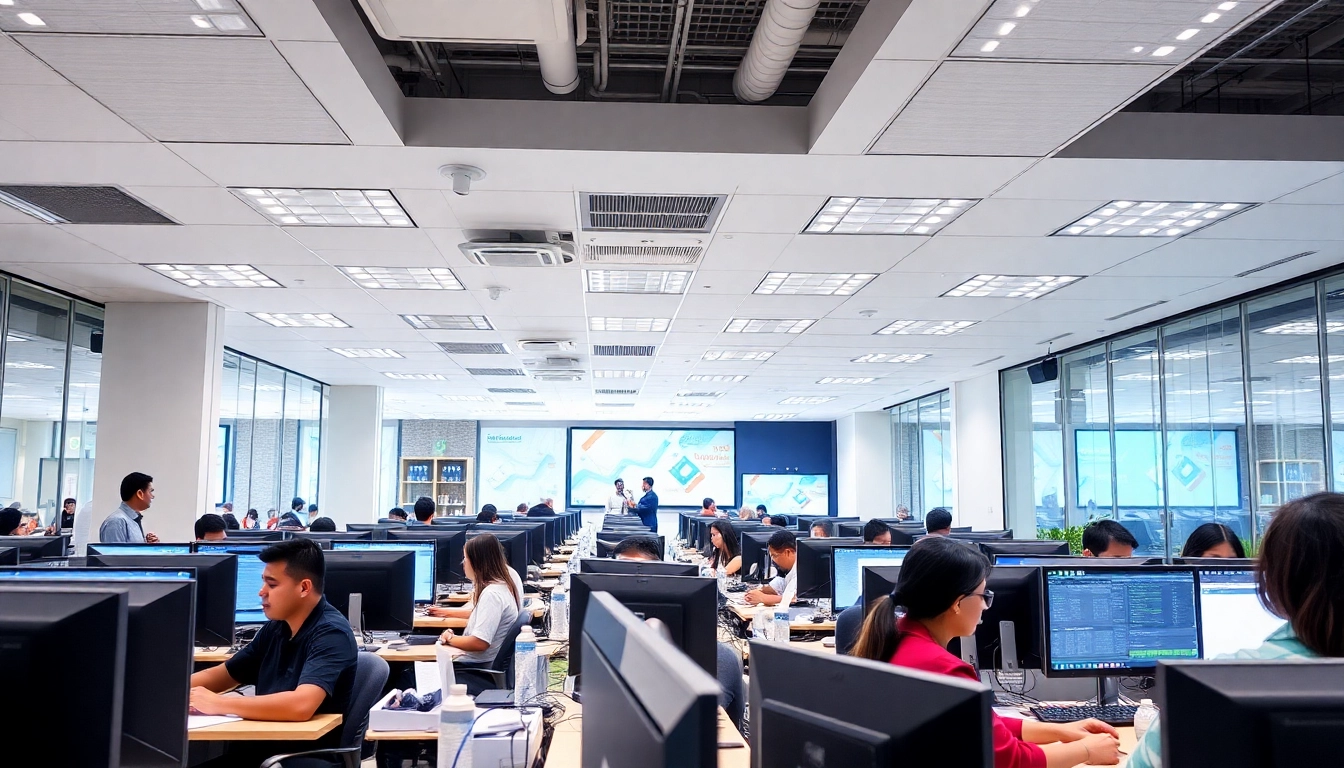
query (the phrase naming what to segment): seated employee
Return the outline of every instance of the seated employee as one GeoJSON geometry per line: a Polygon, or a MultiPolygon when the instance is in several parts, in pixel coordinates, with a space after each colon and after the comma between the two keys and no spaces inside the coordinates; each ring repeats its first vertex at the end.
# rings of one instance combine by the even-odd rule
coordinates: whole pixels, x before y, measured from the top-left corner
{"type": "Polygon", "coordinates": [[[712,552],[709,559],[709,564],[712,575],[717,577],[721,569],[725,575],[731,576],[739,573],[741,566],[741,546],[737,535],[731,524],[725,520],[715,520],[710,526],[710,539],[712,552]]]}
{"type": "Polygon", "coordinates": [[[409,519],[407,513],[402,507],[395,507],[388,512],[387,517],[392,520],[405,522],[409,519]]]}
{"type": "MultiPolygon", "coordinates": [[[[469,619],[475,608],[475,599],[476,593],[474,589],[467,603],[457,606],[443,606],[431,605],[427,610],[428,616],[469,619]]],[[[506,565],[508,574],[519,595],[524,595],[524,582],[518,573],[510,566],[506,565]]]]}
{"type": "MultiPolygon", "coordinates": [[[[457,635],[450,629],[443,631],[440,641],[443,645],[464,651],[455,664],[473,664],[483,666],[493,662],[501,647],[517,623],[523,603],[523,592],[513,581],[513,573],[507,564],[503,547],[492,534],[483,534],[467,541],[464,550],[463,566],[466,576],[473,583],[472,600],[474,607],[461,636],[457,635]]],[[[472,690],[473,686],[469,680],[469,691],[474,695],[484,688],[472,690]]]]}
{"type": "Polygon", "coordinates": [[[527,517],[555,516],[555,512],[553,506],[553,499],[546,498],[536,505],[528,509],[526,513],[527,517]]]}
{"type": "Polygon", "coordinates": [[[196,520],[194,526],[195,541],[217,541],[226,539],[227,526],[221,516],[213,513],[207,513],[196,520]]]}
{"type": "Polygon", "coordinates": [[[715,501],[711,498],[707,497],[702,500],[702,508],[700,516],[711,517],[718,517],[718,512],[715,501]]]}
{"type": "Polygon", "coordinates": [[[496,506],[492,504],[485,504],[482,508],[477,517],[477,522],[486,523],[498,523],[500,519],[498,515],[496,506]]]}
{"type": "Polygon", "coordinates": [[[337,527],[334,521],[330,517],[319,517],[312,521],[309,527],[309,532],[336,532],[337,527]]]}
{"type": "Polygon", "coordinates": [[[951,512],[944,508],[940,507],[932,510],[926,515],[925,524],[926,531],[929,535],[946,536],[951,535],[952,518],[951,512]]]}
{"type": "Polygon", "coordinates": [[[409,526],[424,525],[430,524],[435,515],[435,504],[433,500],[427,497],[420,497],[416,501],[413,508],[414,519],[407,522],[409,526]]]}
{"type": "Polygon", "coordinates": [[[1138,545],[1136,538],[1121,524],[1114,520],[1098,520],[1085,527],[1082,540],[1083,556],[1102,558],[1128,558],[1133,556],[1134,550],[1138,545]]]}
{"type": "Polygon", "coordinates": [[[24,535],[21,530],[23,519],[21,510],[16,508],[9,508],[0,509],[0,536],[9,536],[24,535]]]}
{"type": "Polygon", "coordinates": [[[809,533],[812,538],[833,538],[835,533],[834,525],[829,521],[819,520],[813,522],[810,528],[809,533]]]}
{"type": "Polygon", "coordinates": [[[884,522],[876,519],[872,519],[865,524],[862,530],[863,542],[880,545],[891,545],[892,541],[892,536],[890,527],[884,522]]]}
{"type": "Polygon", "coordinates": [[[796,600],[797,562],[797,541],[795,535],[786,529],[772,533],[767,545],[770,556],[777,568],[787,573],[783,576],[777,576],[766,586],[745,593],[744,600],[749,604],[778,605],[786,592],[791,592],[796,600]]]}
{"type": "Polygon", "coordinates": [[[659,550],[658,539],[651,536],[641,536],[637,535],[627,537],[618,542],[613,551],[613,558],[619,560],[634,560],[657,561],[663,560],[659,550]]]}
{"type": "Polygon", "coordinates": [[[1184,558],[1245,558],[1245,551],[1242,542],[1235,532],[1227,525],[1209,522],[1201,525],[1195,529],[1187,539],[1180,556],[1184,558]]]}
{"type": "Polygon", "coordinates": [[[526,516],[530,506],[526,503],[519,503],[515,509],[515,516],[526,516]]]}
{"type": "MultiPolygon", "coordinates": [[[[316,714],[343,714],[348,706],[354,685],[357,648],[348,620],[325,600],[322,593],[325,569],[324,557],[318,541],[295,538],[266,547],[258,556],[265,564],[259,593],[268,622],[257,633],[254,640],[225,662],[191,675],[190,705],[202,714],[235,714],[249,720],[296,722],[308,721],[316,714]],[[255,697],[225,696],[220,693],[248,683],[256,687],[255,697]]],[[[319,740],[299,743],[231,743],[224,761],[210,765],[255,765],[270,755],[339,746],[341,731],[338,727],[319,740]]]]}

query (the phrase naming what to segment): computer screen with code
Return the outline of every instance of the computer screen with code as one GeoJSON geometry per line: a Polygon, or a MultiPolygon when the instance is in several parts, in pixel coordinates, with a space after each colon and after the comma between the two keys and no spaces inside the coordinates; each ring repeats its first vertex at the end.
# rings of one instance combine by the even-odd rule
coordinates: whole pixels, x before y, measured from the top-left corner
{"type": "Polygon", "coordinates": [[[1194,570],[1139,568],[1045,568],[1048,673],[1055,676],[1118,676],[1129,670],[1152,670],[1160,659],[1196,659],[1201,655],[1194,570]]]}
{"type": "Polygon", "coordinates": [[[1254,571],[1249,569],[1226,570],[1201,568],[1198,573],[1201,622],[1201,641],[1204,658],[1211,659],[1260,646],[1270,634],[1283,625],[1285,621],[1269,612],[1261,603],[1258,596],[1254,571]]]}

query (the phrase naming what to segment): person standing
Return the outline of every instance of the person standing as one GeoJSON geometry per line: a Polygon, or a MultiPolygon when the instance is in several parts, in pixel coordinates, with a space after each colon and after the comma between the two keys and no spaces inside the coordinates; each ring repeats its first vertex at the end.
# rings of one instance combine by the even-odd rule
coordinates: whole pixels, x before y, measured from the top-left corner
{"type": "Polygon", "coordinates": [[[142,522],[143,514],[151,505],[154,495],[153,477],[139,472],[132,472],[123,478],[120,488],[122,504],[104,520],[99,529],[99,541],[106,543],[156,543],[160,540],[153,532],[144,532],[142,522]]]}
{"type": "Polygon", "coordinates": [[[317,504],[310,504],[308,507],[308,514],[307,523],[310,527],[314,521],[320,517],[319,508],[317,504]]]}
{"type": "Polygon", "coordinates": [[[614,481],[615,492],[607,501],[605,510],[607,514],[624,514],[629,501],[632,499],[631,494],[625,490],[624,480],[619,478],[614,481]]]}
{"type": "Polygon", "coordinates": [[[659,503],[658,496],[653,492],[654,478],[645,476],[642,481],[642,489],[645,493],[637,503],[632,499],[627,499],[627,505],[653,533],[658,533],[657,512],[659,503]]]}

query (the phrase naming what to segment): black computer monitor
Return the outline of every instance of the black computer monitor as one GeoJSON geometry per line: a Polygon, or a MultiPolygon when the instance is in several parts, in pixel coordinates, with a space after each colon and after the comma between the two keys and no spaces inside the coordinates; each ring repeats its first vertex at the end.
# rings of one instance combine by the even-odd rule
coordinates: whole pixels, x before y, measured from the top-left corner
{"type": "MultiPolygon", "coordinates": [[[[1255,567],[1211,565],[1200,565],[1196,571],[1199,601],[1201,644],[1204,659],[1214,659],[1235,653],[1240,650],[1260,647],[1270,634],[1282,626],[1284,621],[1264,607],[1258,596],[1255,567]]],[[[1216,562],[1217,559],[1199,559],[1205,562],[1216,562]]]]}
{"type": "Polygon", "coordinates": [[[291,538],[302,538],[317,541],[322,544],[324,549],[331,549],[330,542],[341,541],[373,541],[373,531],[353,532],[334,532],[322,531],[318,532],[308,531],[296,531],[291,534],[291,538]]]}
{"type": "MultiPolygon", "coordinates": [[[[196,583],[194,644],[204,647],[229,647],[233,643],[236,617],[239,567],[237,556],[229,554],[190,554],[186,555],[91,555],[86,559],[87,567],[104,571],[111,570],[120,574],[122,579],[130,571],[151,571],[166,570],[193,571],[196,583]]],[[[251,594],[255,596],[260,587],[260,577],[251,589],[251,594]]],[[[76,571],[76,567],[61,570],[76,571]]]]}
{"type": "Polygon", "coordinates": [[[572,652],[580,648],[589,661],[583,682],[582,765],[612,768],[674,768],[678,766],[711,768],[717,764],[718,727],[717,722],[719,684],[712,671],[708,673],[610,594],[594,593],[588,607],[588,622],[575,629],[579,641],[570,647],[572,652]]]}
{"type": "Polygon", "coordinates": [[[583,558],[579,564],[579,573],[630,575],[684,576],[691,577],[699,576],[699,566],[690,563],[638,560],[620,560],[608,558],[583,558]]]}
{"type": "MultiPolygon", "coordinates": [[[[922,526],[917,533],[912,533],[899,527],[892,521],[879,520],[886,524],[891,536],[891,544],[897,546],[908,546],[914,543],[915,535],[924,532],[922,526]]],[[[863,537],[866,522],[842,522],[836,528],[837,536],[844,537],[863,537]]]]}
{"type": "Polygon", "coordinates": [[[1049,677],[1127,677],[1152,674],[1159,660],[1201,658],[1195,571],[1187,567],[1159,566],[1135,567],[1080,566],[1044,568],[1045,672],[1049,677]]]}
{"type": "Polygon", "coordinates": [[[415,526],[402,531],[389,531],[388,542],[430,540],[435,542],[435,581],[437,585],[453,585],[462,584],[467,581],[463,567],[464,549],[467,533],[465,529],[457,530],[432,528],[428,526],[415,526]]]}
{"type": "Polygon", "coordinates": [[[235,542],[224,541],[220,542],[193,542],[193,549],[196,553],[217,555],[232,554],[237,556],[237,570],[235,613],[235,624],[240,625],[259,625],[268,621],[263,610],[259,593],[263,580],[262,576],[265,565],[258,557],[270,544],[266,543],[235,542]]]}
{"type": "Polygon", "coordinates": [[[186,543],[90,543],[87,547],[87,554],[112,556],[119,555],[183,555],[191,553],[191,543],[186,543]]]}
{"type": "Polygon", "coordinates": [[[838,524],[844,522],[859,522],[861,518],[849,516],[841,517],[819,516],[799,516],[796,523],[796,531],[803,534],[809,534],[812,526],[817,522],[829,522],[833,524],[838,524]]]}
{"type": "Polygon", "coordinates": [[[799,764],[869,768],[895,768],[899,766],[979,767],[993,765],[991,718],[992,693],[988,687],[975,682],[898,667],[888,663],[792,648],[785,644],[753,641],[751,647],[752,683],[748,694],[751,715],[750,744],[753,766],[760,768],[796,768],[799,764]]]}
{"type": "Polygon", "coordinates": [[[998,563],[998,556],[1069,556],[1070,552],[1068,541],[1038,540],[982,540],[976,542],[981,551],[998,563]]]}
{"type": "Polygon", "coordinates": [[[399,531],[419,527],[398,523],[346,523],[346,532],[357,533],[369,533],[373,540],[386,540],[390,531],[399,531]]]}
{"type": "Polygon", "coordinates": [[[67,556],[69,538],[67,534],[57,536],[0,536],[0,547],[12,547],[18,549],[20,562],[28,562],[40,559],[61,559],[67,556]]]}
{"type": "MultiPolygon", "coordinates": [[[[0,585],[0,645],[0,696],[4,710],[13,713],[31,711],[35,698],[47,691],[60,699],[78,691],[77,738],[63,738],[59,745],[59,763],[66,765],[108,766],[118,764],[122,738],[128,601],[125,590],[76,587],[21,586],[0,585]]],[[[55,745],[48,745],[48,753],[56,753],[55,745]]],[[[58,717],[73,717],[77,715],[63,712],[58,717]]]]}
{"type": "MultiPolygon", "coordinates": [[[[1040,569],[1026,566],[1004,566],[991,569],[986,587],[994,596],[993,605],[984,612],[975,632],[974,666],[980,670],[1018,671],[1025,669],[1041,669],[1043,665],[1042,597],[1040,569]],[[1013,653],[1005,655],[1004,649],[1013,649],[1013,653]]],[[[961,638],[955,638],[949,646],[950,652],[968,658],[961,645],[961,638]]]]}
{"type": "Polygon", "coordinates": [[[901,547],[867,544],[852,546],[837,546],[832,549],[830,578],[832,607],[836,612],[857,603],[862,597],[862,571],[864,567],[878,565],[900,565],[909,551],[909,547],[901,547]]]}
{"type": "Polygon", "coordinates": [[[1199,567],[1230,568],[1249,570],[1255,570],[1258,561],[1254,558],[1225,558],[1209,557],[1189,558],[1177,557],[1172,559],[1171,565],[1187,565],[1199,567]]]}
{"type": "Polygon", "coordinates": [[[1054,567],[1064,567],[1076,565],[1091,567],[1124,567],[1141,566],[1149,563],[1151,558],[1140,557],[1134,558],[1094,558],[1079,556],[997,555],[995,559],[995,565],[1017,566],[1054,567]]]}
{"type": "Polygon", "coordinates": [[[900,571],[900,566],[892,565],[884,566],[868,566],[863,568],[863,595],[862,599],[865,606],[865,613],[872,606],[873,602],[894,591],[900,571]]]}
{"type": "Polygon", "coordinates": [[[774,531],[774,526],[769,526],[760,531],[745,531],[739,540],[742,560],[740,572],[743,581],[762,583],[768,580],[767,576],[772,566],[768,549],[768,542],[774,531]]]}
{"type": "Polygon", "coordinates": [[[415,553],[415,573],[414,600],[418,603],[432,603],[436,595],[435,568],[435,560],[436,542],[427,540],[415,541],[402,539],[395,541],[353,541],[339,540],[332,542],[331,550],[336,551],[409,551],[415,553]]]}
{"type": "Polygon", "coordinates": [[[824,598],[829,599],[831,591],[830,583],[831,569],[831,550],[837,546],[863,546],[862,538],[838,537],[828,538],[797,538],[797,560],[795,567],[798,571],[796,585],[798,598],[824,598]]]}
{"type": "Polygon", "coordinates": [[[949,536],[956,540],[977,542],[1011,540],[1013,537],[1013,529],[991,531],[973,531],[971,530],[961,531],[957,529],[953,529],[949,536]]]}
{"type": "Polygon", "coordinates": [[[546,563],[546,538],[543,522],[512,522],[495,524],[479,523],[472,526],[469,530],[490,532],[496,534],[512,532],[518,532],[525,535],[529,564],[542,565],[546,563]]]}
{"type": "MultiPolygon", "coordinates": [[[[626,536],[615,542],[599,538],[596,541],[596,556],[600,558],[615,558],[615,549],[619,546],[619,542],[630,537],[626,536]]],[[[648,533],[632,534],[630,535],[656,539],[660,554],[665,551],[665,537],[661,535],[655,535],[648,533]]]]}
{"type": "Polygon", "coordinates": [[[20,560],[19,555],[19,550],[14,547],[0,547],[0,565],[18,565],[20,560]]]}
{"type": "Polygon", "coordinates": [[[473,529],[466,532],[468,540],[487,533],[495,536],[504,548],[507,562],[525,581],[527,577],[527,570],[530,563],[530,556],[526,532],[522,531],[478,530],[473,529]]]}
{"type": "Polygon", "coordinates": [[[361,594],[362,612],[350,622],[365,631],[384,631],[411,632],[414,626],[415,553],[407,551],[376,552],[372,551],[334,550],[326,554],[324,596],[332,606],[350,619],[350,595],[361,594]]]}
{"type": "Polygon", "coordinates": [[[235,529],[227,532],[227,538],[251,543],[260,542],[278,542],[288,538],[296,531],[289,531],[265,529],[235,529]]]}
{"type": "Polygon", "coordinates": [[[1163,662],[1157,670],[1162,732],[1163,765],[1230,768],[1298,768],[1305,766],[1340,764],[1339,746],[1344,737],[1344,664],[1338,660],[1315,660],[1309,663],[1291,660],[1269,661],[1231,660],[1227,661],[1163,662]]]}
{"type": "MultiPolygon", "coordinates": [[[[674,643],[703,669],[713,676],[717,672],[717,625],[718,593],[716,580],[708,578],[671,576],[641,576],[580,573],[571,577],[570,618],[570,637],[582,637],[586,611],[592,592],[609,592],[622,604],[642,618],[658,618],[670,629],[674,643]]],[[[569,675],[579,675],[582,671],[582,655],[579,648],[570,644],[569,675]]]]}

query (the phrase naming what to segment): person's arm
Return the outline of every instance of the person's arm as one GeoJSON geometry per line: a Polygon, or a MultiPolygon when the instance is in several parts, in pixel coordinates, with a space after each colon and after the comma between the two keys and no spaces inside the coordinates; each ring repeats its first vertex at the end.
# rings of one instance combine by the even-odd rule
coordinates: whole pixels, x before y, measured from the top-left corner
{"type": "Polygon", "coordinates": [[[741,555],[732,558],[724,569],[726,574],[731,575],[739,573],[741,568],[741,555]]]}
{"type": "Polygon", "coordinates": [[[221,663],[212,667],[193,673],[190,679],[191,688],[204,688],[215,693],[221,693],[236,688],[239,684],[229,673],[224,663],[221,663]]]}
{"type": "Polygon", "coordinates": [[[473,611],[473,606],[469,603],[464,605],[456,607],[429,606],[428,611],[429,616],[468,619],[473,611]]]}
{"type": "Polygon", "coordinates": [[[449,628],[443,632],[440,639],[440,643],[456,649],[473,653],[483,652],[489,648],[489,642],[480,638],[470,635],[458,636],[449,628]]]}
{"type": "Polygon", "coordinates": [[[1111,726],[1096,720],[1088,720],[1066,724],[1051,724],[1030,720],[1017,720],[1006,719],[1004,723],[1013,723],[1018,730],[1016,734],[1022,741],[1039,744],[1044,757],[1047,768],[1069,768],[1084,763],[1096,765],[1114,765],[1120,762],[1118,732],[1111,726]]]}
{"type": "Polygon", "coordinates": [[[225,696],[211,691],[203,687],[193,687],[190,696],[191,706],[203,714],[212,715],[233,714],[248,720],[287,722],[303,722],[311,719],[327,696],[327,692],[319,684],[301,684],[294,690],[259,696],[225,696]]]}
{"type": "Polygon", "coordinates": [[[100,525],[99,534],[99,541],[103,543],[123,543],[128,541],[128,532],[126,526],[126,522],[118,516],[108,518],[100,525]]]}
{"type": "Polygon", "coordinates": [[[769,584],[748,592],[744,595],[744,600],[749,604],[776,605],[781,601],[782,597],[769,584]]]}

